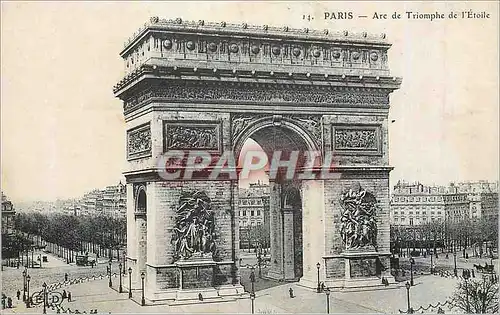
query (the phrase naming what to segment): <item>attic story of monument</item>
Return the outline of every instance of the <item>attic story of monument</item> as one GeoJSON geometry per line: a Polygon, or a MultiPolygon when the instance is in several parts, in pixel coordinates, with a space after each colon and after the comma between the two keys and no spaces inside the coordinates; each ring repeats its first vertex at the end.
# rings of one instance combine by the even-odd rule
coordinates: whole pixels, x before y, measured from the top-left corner
{"type": "MultiPolygon", "coordinates": [[[[187,154],[176,161],[175,168],[184,172],[190,168],[186,161],[190,152],[198,150],[208,151],[214,164],[227,151],[233,152],[236,159],[244,153],[243,144],[250,138],[258,143],[269,158],[274,152],[317,151],[321,160],[332,151],[332,169],[337,178],[292,180],[277,177],[270,181],[271,262],[268,277],[285,281],[297,281],[313,289],[317,284],[316,264],[320,262],[320,280],[330,287],[353,287],[380,284],[381,276],[391,280],[389,265],[389,181],[388,136],[389,95],[401,85],[401,79],[390,76],[387,55],[390,46],[385,35],[355,34],[348,31],[338,32],[226,23],[186,22],[181,19],[167,20],[154,17],[128,40],[120,54],[124,62],[125,77],[114,87],[114,94],[123,101],[127,143],[127,242],[128,263],[133,269],[135,287],[140,286],[140,272],[145,271],[146,298],[150,300],[198,298],[198,294],[215,299],[225,296],[241,297],[239,255],[238,180],[227,178],[210,179],[204,172],[195,172],[190,179],[164,180],[157,161],[170,150],[179,150],[187,154]]],[[[317,171],[302,164],[295,172],[317,171]]]]}

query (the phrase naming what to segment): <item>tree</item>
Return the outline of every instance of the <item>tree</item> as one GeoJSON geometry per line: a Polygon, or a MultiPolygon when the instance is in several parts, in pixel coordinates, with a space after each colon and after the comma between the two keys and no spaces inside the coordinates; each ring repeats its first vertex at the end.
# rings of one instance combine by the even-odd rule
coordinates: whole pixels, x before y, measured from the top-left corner
{"type": "Polygon", "coordinates": [[[470,279],[467,281],[463,280],[459,282],[455,291],[451,299],[454,306],[465,312],[474,313],[492,313],[490,314],[498,313],[499,308],[498,291],[499,287],[497,282],[492,280],[489,276],[480,280],[474,280],[470,279]]]}

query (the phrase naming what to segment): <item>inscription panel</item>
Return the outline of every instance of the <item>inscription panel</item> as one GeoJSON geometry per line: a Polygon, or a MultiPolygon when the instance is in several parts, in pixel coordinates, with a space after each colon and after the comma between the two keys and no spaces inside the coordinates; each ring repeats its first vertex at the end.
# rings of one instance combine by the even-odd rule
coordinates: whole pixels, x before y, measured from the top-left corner
{"type": "Polygon", "coordinates": [[[151,132],[150,125],[148,122],[147,124],[139,126],[128,131],[127,132],[127,159],[129,160],[151,156],[151,132]]]}
{"type": "Polygon", "coordinates": [[[370,277],[377,276],[378,272],[377,263],[377,258],[362,258],[358,259],[349,259],[350,267],[350,276],[353,278],[370,277]]]}
{"type": "Polygon", "coordinates": [[[382,150],[381,145],[382,141],[381,136],[381,125],[359,125],[355,126],[341,125],[334,125],[332,128],[332,147],[335,153],[342,155],[342,154],[371,155],[382,155],[382,150]]]}
{"type": "Polygon", "coordinates": [[[164,151],[173,150],[203,150],[217,152],[221,153],[222,147],[221,122],[182,121],[164,121],[164,151]]]}

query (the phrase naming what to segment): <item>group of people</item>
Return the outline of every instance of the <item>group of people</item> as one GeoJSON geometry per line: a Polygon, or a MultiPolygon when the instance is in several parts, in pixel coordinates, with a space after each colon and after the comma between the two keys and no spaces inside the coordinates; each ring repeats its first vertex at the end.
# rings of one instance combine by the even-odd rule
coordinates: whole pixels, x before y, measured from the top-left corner
{"type": "Polygon", "coordinates": [[[2,294],[2,309],[8,308],[12,308],[12,299],[11,297],[7,297],[3,292],[2,294]]]}
{"type": "Polygon", "coordinates": [[[63,290],[62,297],[63,302],[66,298],[68,301],[69,302],[71,302],[71,297],[72,299],[71,293],[70,291],[66,292],[66,290],[63,290]]]}

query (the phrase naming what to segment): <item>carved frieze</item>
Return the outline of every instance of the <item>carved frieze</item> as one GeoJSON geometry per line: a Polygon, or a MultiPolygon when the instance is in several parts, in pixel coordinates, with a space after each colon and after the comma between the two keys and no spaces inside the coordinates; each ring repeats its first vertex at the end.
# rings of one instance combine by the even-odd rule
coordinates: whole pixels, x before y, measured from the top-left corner
{"type": "Polygon", "coordinates": [[[127,131],[127,157],[129,160],[139,158],[151,156],[151,135],[150,124],[148,123],[127,131]]]}
{"type": "Polygon", "coordinates": [[[165,121],[164,124],[165,135],[164,146],[165,151],[170,150],[204,150],[221,152],[221,130],[219,122],[208,122],[186,121],[179,120],[177,121],[165,121]]]}
{"type": "Polygon", "coordinates": [[[181,85],[171,84],[142,92],[124,101],[124,109],[126,114],[137,108],[144,102],[151,99],[165,100],[171,102],[184,102],[189,101],[247,103],[290,103],[336,105],[363,106],[386,106],[389,102],[388,92],[380,90],[365,90],[345,88],[340,89],[328,87],[308,88],[303,86],[283,85],[273,86],[269,85],[253,86],[243,84],[233,86],[225,85],[215,85],[209,84],[183,84],[181,85]]]}
{"type": "Polygon", "coordinates": [[[375,197],[372,193],[368,192],[357,183],[347,191],[343,193],[340,198],[341,214],[341,225],[340,234],[346,250],[368,248],[377,250],[377,224],[376,219],[377,205],[377,201],[375,197]]]}
{"type": "Polygon", "coordinates": [[[338,125],[333,127],[332,132],[333,136],[332,138],[334,151],[339,154],[360,154],[377,155],[381,154],[381,126],[365,126],[361,125],[357,126],[346,126],[338,125]]]}

